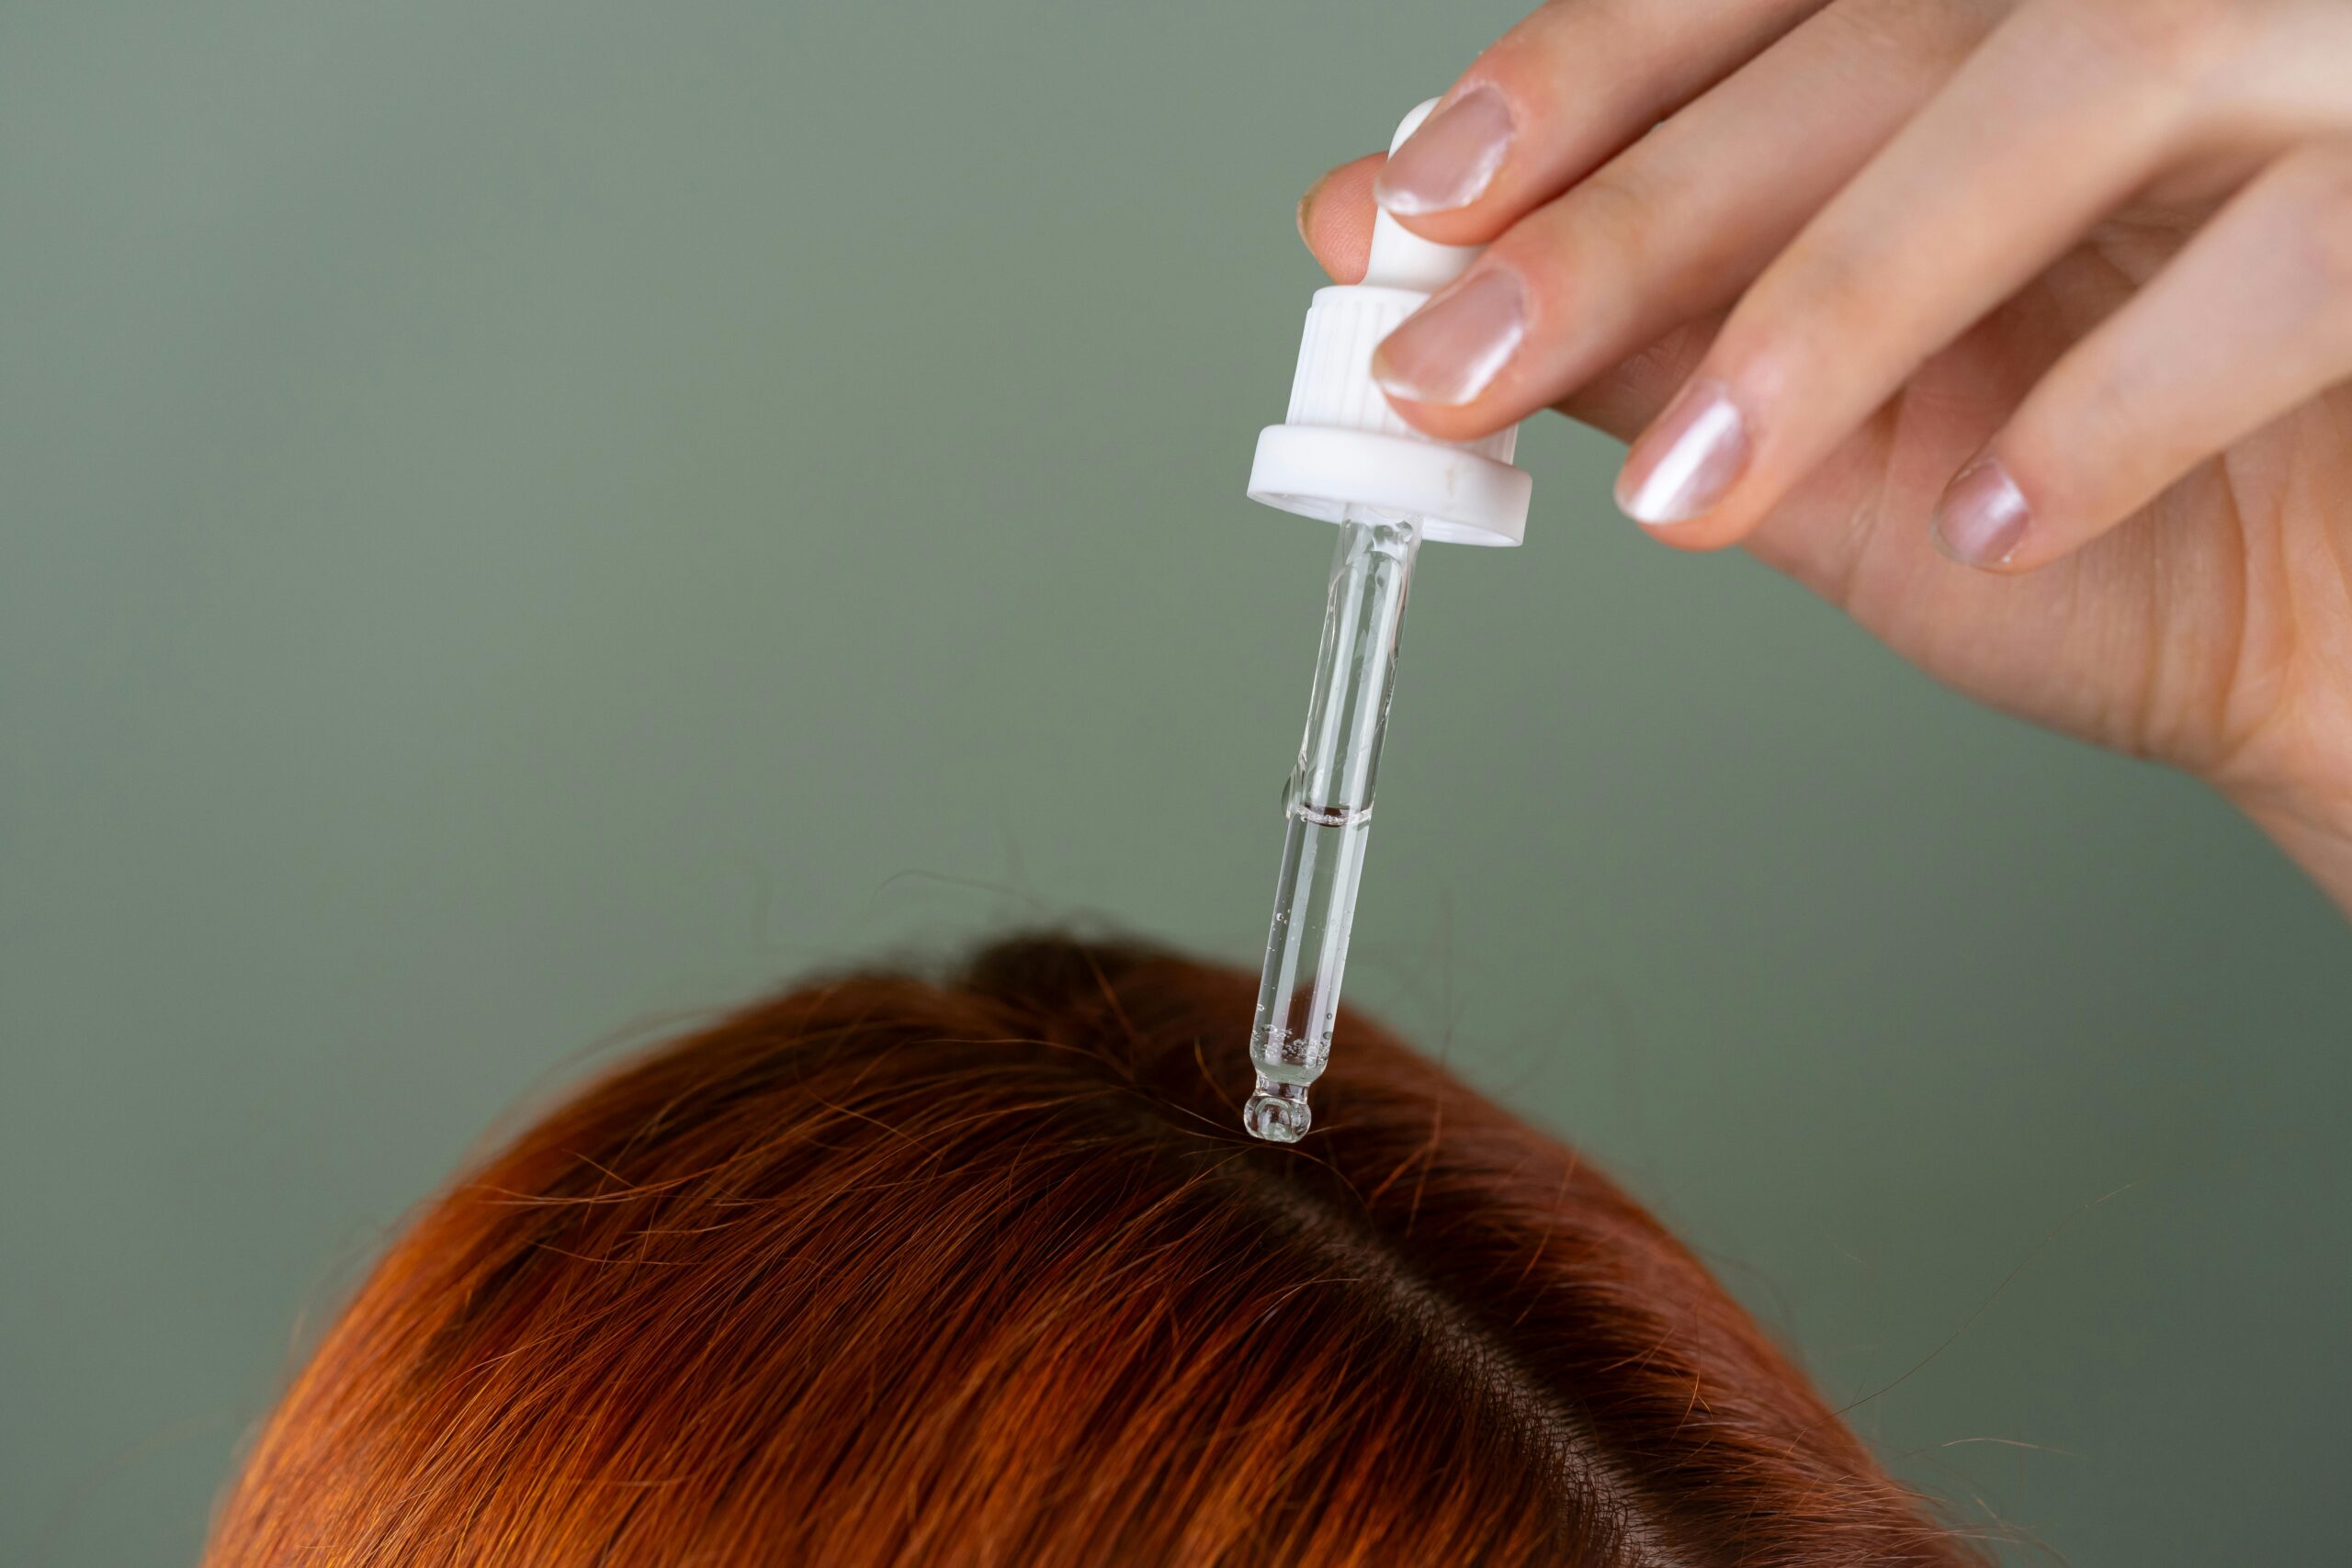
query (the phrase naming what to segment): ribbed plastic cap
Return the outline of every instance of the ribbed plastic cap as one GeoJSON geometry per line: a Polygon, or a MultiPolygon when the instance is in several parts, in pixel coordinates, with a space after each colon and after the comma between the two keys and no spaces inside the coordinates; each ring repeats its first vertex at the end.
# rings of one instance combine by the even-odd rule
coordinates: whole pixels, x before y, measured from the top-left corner
{"type": "MultiPolygon", "coordinates": [[[[1376,215],[1366,277],[1361,285],[1326,288],[1316,293],[1307,314],[1285,423],[1261,431],[1247,492],[1252,499],[1283,510],[1336,523],[1354,509],[1389,516],[1419,516],[1428,539],[1497,547],[1521,543],[1532,489],[1531,477],[1512,464],[1517,425],[1473,443],[1444,442],[1419,433],[1396,414],[1370,373],[1374,347],[1435,291],[1460,276],[1480,248],[1442,246],[1413,235],[1384,211],[1376,215]]],[[[1433,98],[1408,113],[1391,141],[1393,152],[1435,107],[1433,98]]]]}

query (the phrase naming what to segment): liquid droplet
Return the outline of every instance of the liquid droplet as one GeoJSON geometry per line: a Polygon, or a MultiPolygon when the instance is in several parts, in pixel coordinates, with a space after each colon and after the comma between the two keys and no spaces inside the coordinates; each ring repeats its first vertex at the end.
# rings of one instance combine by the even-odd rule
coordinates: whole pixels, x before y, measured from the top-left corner
{"type": "Polygon", "coordinates": [[[1245,1108],[1245,1126],[1252,1135],[1267,1142],[1295,1143],[1306,1133],[1312,1122],[1305,1086],[1277,1084],[1260,1077],[1255,1091],[1245,1108]]]}

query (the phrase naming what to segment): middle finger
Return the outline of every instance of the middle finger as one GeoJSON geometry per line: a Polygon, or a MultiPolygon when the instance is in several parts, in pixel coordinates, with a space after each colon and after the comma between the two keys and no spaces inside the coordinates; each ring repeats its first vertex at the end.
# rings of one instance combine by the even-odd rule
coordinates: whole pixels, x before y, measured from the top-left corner
{"type": "Polygon", "coordinates": [[[1995,24],[1994,6],[1909,0],[1849,0],[1820,12],[1592,175],[1504,232],[1472,270],[1391,334],[1377,351],[1374,369],[1404,418],[1449,440],[1476,437],[1555,401],[1682,323],[1731,303],[1815,214],[1939,87],[1995,24]]]}

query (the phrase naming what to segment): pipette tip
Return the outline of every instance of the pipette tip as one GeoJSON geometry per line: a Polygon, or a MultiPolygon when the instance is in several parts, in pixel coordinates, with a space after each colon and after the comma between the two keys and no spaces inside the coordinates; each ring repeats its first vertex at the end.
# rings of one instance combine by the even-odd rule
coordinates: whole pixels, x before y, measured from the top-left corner
{"type": "Polygon", "coordinates": [[[1277,1083],[1261,1075],[1256,1081],[1255,1091],[1245,1108],[1245,1126],[1251,1134],[1266,1142],[1295,1143],[1306,1133],[1312,1122],[1305,1085],[1277,1083]]]}

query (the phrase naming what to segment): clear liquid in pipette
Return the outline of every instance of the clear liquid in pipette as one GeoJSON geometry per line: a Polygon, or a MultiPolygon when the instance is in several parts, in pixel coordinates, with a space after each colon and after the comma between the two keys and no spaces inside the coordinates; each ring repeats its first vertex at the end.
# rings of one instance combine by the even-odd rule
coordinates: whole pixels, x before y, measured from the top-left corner
{"type": "Polygon", "coordinates": [[[1243,1119],[1250,1133],[1271,1141],[1295,1142],[1310,1125],[1306,1091],[1328,1062],[1360,883],[1410,572],[1420,537],[1417,522],[1388,517],[1345,520],[1329,579],[1325,619],[1299,760],[1286,785],[1284,846],[1251,1041],[1255,1082],[1243,1119]]]}
{"type": "Polygon", "coordinates": [[[1276,910],[1269,948],[1288,947],[1293,957],[1261,991],[1253,1033],[1254,1093],[1245,1114],[1249,1132],[1268,1141],[1296,1141],[1309,1122],[1306,1090],[1328,1061],[1357,885],[1369,834],[1372,808],[1324,810],[1301,801],[1288,807],[1281,883],[1299,895],[1276,910]],[[1308,973],[1283,987],[1303,966],[1308,973]],[[1300,964],[1309,954],[1320,961],[1300,964]]]}

